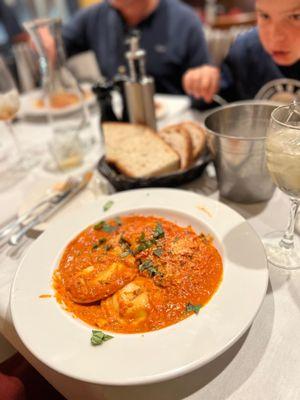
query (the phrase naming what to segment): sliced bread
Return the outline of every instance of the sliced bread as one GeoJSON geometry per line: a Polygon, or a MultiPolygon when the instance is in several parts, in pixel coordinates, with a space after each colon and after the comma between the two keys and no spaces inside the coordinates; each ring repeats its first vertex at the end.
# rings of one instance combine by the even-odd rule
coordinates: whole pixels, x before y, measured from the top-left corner
{"type": "Polygon", "coordinates": [[[119,171],[127,176],[136,178],[145,177],[157,176],[178,170],[180,166],[180,162],[179,157],[175,151],[157,135],[157,133],[149,128],[141,125],[122,123],[103,123],[103,129],[105,144],[106,160],[115,166],[119,171]]]}
{"type": "Polygon", "coordinates": [[[193,158],[194,160],[199,157],[199,156],[203,151],[205,149],[206,139],[206,135],[204,129],[198,124],[192,121],[185,121],[180,124],[180,125],[186,129],[190,135],[192,141],[193,153],[193,158]]]}
{"type": "Polygon", "coordinates": [[[179,155],[180,159],[180,168],[185,169],[189,167],[193,160],[193,154],[192,141],[188,131],[180,124],[169,126],[158,132],[158,133],[161,138],[172,147],[175,152],[179,155]]]}

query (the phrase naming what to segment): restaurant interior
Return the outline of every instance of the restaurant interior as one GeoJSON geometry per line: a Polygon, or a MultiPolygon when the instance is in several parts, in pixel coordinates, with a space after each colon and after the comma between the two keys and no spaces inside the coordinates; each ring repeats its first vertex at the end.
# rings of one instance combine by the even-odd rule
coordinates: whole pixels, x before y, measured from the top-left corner
{"type": "Polygon", "coordinates": [[[260,0],[0,0],[0,400],[276,400],[299,400],[300,339],[300,0],[260,0]]]}

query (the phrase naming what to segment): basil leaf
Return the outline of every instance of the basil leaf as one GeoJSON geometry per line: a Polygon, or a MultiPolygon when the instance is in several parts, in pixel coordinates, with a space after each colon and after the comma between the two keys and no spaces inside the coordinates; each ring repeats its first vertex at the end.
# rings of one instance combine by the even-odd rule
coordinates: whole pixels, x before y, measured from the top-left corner
{"type": "Polygon", "coordinates": [[[120,227],[117,225],[110,225],[106,222],[105,221],[101,221],[95,225],[94,226],[94,230],[101,230],[105,232],[110,233],[115,231],[120,227]]]}
{"type": "Polygon", "coordinates": [[[155,249],[154,248],[153,254],[157,256],[157,257],[161,257],[163,253],[163,248],[159,247],[155,249]]]}
{"type": "Polygon", "coordinates": [[[122,222],[120,217],[116,217],[115,220],[116,224],[120,226],[122,225],[122,222]]]}
{"type": "Polygon", "coordinates": [[[151,278],[152,277],[156,275],[160,273],[159,272],[155,266],[153,264],[151,260],[146,260],[139,265],[139,270],[140,272],[147,271],[151,278]]]}
{"type": "Polygon", "coordinates": [[[158,239],[164,237],[165,234],[162,226],[160,222],[159,221],[156,225],[156,226],[154,230],[153,237],[154,239],[158,239]]]}
{"type": "Polygon", "coordinates": [[[145,240],[145,232],[142,232],[139,239],[139,242],[144,242],[145,240]]]}
{"type": "Polygon", "coordinates": [[[104,212],[108,211],[110,209],[114,203],[114,202],[110,200],[111,201],[108,201],[104,204],[103,209],[104,212]]]}
{"type": "Polygon", "coordinates": [[[113,336],[107,335],[102,332],[103,331],[96,330],[92,330],[91,344],[94,346],[98,345],[102,345],[103,343],[104,342],[109,340],[113,338],[113,336]]]}
{"type": "Polygon", "coordinates": [[[96,250],[99,246],[98,242],[97,244],[93,244],[92,249],[92,250],[96,250]]]}
{"type": "Polygon", "coordinates": [[[113,226],[106,223],[104,223],[102,227],[102,229],[104,232],[111,233],[117,230],[118,228],[118,226],[113,226]]]}
{"type": "Polygon", "coordinates": [[[94,230],[102,230],[102,228],[105,223],[104,221],[102,221],[98,222],[98,223],[94,225],[94,230]]]}
{"type": "Polygon", "coordinates": [[[139,244],[137,248],[135,250],[135,254],[137,254],[141,252],[142,251],[146,250],[147,248],[145,244],[139,244]]]}
{"type": "Polygon", "coordinates": [[[103,244],[107,242],[107,239],[105,238],[101,238],[98,240],[98,244],[100,245],[103,244]]]}
{"type": "Polygon", "coordinates": [[[123,258],[124,258],[130,255],[131,254],[130,250],[128,250],[124,251],[123,253],[121,253],[120,257],[123,258]]]}
{"type": "Polygon", "coordinates": [[[190,303],[189,302],[186,306],[186,312],[195,312],[193,313],[198,314],[200,309],[203,306],[201,305],[194,305],[190,303]]]}

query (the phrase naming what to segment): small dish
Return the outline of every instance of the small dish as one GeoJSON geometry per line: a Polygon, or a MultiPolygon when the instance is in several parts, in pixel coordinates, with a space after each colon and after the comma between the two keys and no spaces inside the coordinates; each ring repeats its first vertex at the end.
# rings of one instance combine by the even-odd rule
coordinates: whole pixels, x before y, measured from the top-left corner
{"type": "Polygon", "coordinates": [[[144,178],[130,178],[120,173],[106,162],[104,155],[100,160],[97,167],[99,172],[108,180],[117,191],[149,187],[175,187],[189,182],[201,176],[209,162],[211,161],[211,157],[207,151],[197,159],[192,166],[185,170],[180,170],[167,174],[156,177],[144,178]]]}

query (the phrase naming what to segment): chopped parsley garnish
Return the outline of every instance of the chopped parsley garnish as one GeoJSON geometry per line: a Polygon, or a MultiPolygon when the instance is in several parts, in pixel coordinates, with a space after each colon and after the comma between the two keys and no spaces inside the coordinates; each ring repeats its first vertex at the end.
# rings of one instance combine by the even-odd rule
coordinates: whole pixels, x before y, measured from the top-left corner
{"type": "Polygon", "coordinates": [[[141,263],[139,266],[139,271],[141,272],[146,271],[151,276],[149,277],[153,277],[158,274],[159,274],[159,272],[152,262],[151,260],[146,260],[142,262],[141,263]]]}
{"type": "Polygon", "coordinates": [[[190,303],[189,302],[186,306],[186,312],[195,312],[193,313],[198,314],[200,309],[203,306],[199,305],[194,305],[190,303]]]}
{"type": "Polygon", "coordinates": [[[121,235],[119,241],[120,244],[124,247],[130,247],[130,244],[127,240],[123,235],[121,235]]]}
{"type": "Polygon", "coordinates": [[[120,217],[116,217],[115,220],[116,224],[120,226],[122,225],[122,221],[121,221],[120,217]]]}
{"type": "Polygon", "coordinates": [[[124,251],[123,253],[121,253],[120,257],[123,258],[124,258],[130,255],[131,253],[131,251],[129,250],[124,251]]]}
{"type": "Polygon", "coordinates": [[[99,248],[99,246],[107,242],[107,239],[105,238],[100,238],[97,243],[93,244],[92,249],[93,250],[97,250],[95,249],[99,248]]]}
{"type": "Polygon", "coordinates": [[[102,331],[96,330],[92,330],[91,344],[94,346],[98,345],[102,345],[104,342],[109,340],[113,338],[114,337],[103,333],[102,331]]]}
{"type": "Polygon", "coordinates": [[[160,222],[159,221],[156,225],[155,230],[154,228],[153,238],[155,239],[159,239],[163,237],[164,237],[165,234],[162,226],[160,222]]]}
{"type": "Polygon", "coordinates": [[[123,235],[120,236],[119,242],[122,247],[123,251],[120,256],[122,258],[124,258],[133,253],[130,247],[130,243],[125,239],[123,235]]]}
{"type": "Polygon", "coordinates": [[[139,239],[139,242],[144,242],[145,240],[145,232],[142,232],[139,239]]]}
{"type": "Polygon", "coordinates": [[[111,201],[108,201],[104,204],[103,209],[104,212],[108,211],[110,209],[114,203],[114,202],[110,200],[111,201]]]}
{"type": "Polygon", "coordinates": [[[94,229],[97,230],[101,230],[108,233],[111,233],[117,230],[120,227],[117,225],[111,225],[104,221],[100,221],[100,222],[95,225],[94,224],[94,229]]]}
{"type": "Polygon", "coordinates": [[[135,250],[135,254],[137,254],[149,248],[155,243],[156,243],[156,240],[152,239],[148,240],[146,240],[144,231],[142,232],[138,241],[139,241],[139,243],[135,250]]]}
{"type": "Polygon", "coordinates": [[[153,254],[157,256],[157,257],[161,257],[163,253],[163,248],[159,247],[155,249],[154,248],[153,254]]]}
{"type": "Polygon", "coordinates": [[[135,250],[135,254],[137,254],[145,250],[150,247],[149,245],[145,243],[140,243],[142,244],[139,244],[135,250]]]}

